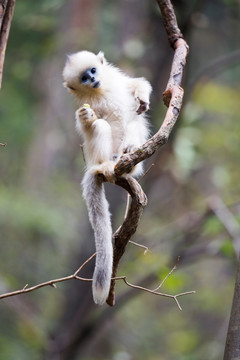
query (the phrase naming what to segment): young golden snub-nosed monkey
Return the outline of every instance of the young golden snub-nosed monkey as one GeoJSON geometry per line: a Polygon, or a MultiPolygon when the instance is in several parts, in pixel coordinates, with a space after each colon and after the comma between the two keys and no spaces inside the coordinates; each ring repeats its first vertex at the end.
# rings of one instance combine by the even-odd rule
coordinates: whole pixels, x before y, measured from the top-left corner
{"type": "MultiPolygon", "coordinates": [[[[87,205],[90,221],[94,230],[96,249],[97,254],[92,286],[95,304],[103,304],[108,296],[111,280],[113,256],[112,237],[112,230],[108,203],[105,196],[103,184],[96,175],[102,173],[110,182],[113,177],[115,164],[123,153],[133,151],[147,140],[149,133],[147,122],[144,114],[149,108],[149,98],[152,89],[150,83],[143,78],[132,78],[126,75],[117,68],[107,62],[102,52],[96,54],[86,51],[81,51],[68,56],[63,72],[64,86],[77,98],[80,107],[76,112],[76,128],[83,138],[84,142],[84,151],[86,162],[86,171],[82,181],[83,195],[87,205]]],[[[137,177],[142,173],[142,163],[136,165],[131,174],[137,177]]]]}

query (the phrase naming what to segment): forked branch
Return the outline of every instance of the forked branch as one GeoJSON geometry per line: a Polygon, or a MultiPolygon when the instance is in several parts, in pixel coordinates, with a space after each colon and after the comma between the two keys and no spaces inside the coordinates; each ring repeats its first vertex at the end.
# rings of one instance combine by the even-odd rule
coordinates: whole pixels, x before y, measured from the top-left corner
{"type": "MultiPolygon", "coordinates": [[[[166,90],[163,94],[163,99],[164,103],[168,108],[167,112],[159,131],[136,151],[122,155],[115,167],[115,172],[117,180],[123,174],[131,171],[135,165],[151,156],[163,145],[167,142],[169,137],[178,118],[181,108],[183,100],[183,90],[181,87],[182,78],[188,52],[188,46],[181,32],[178,27],[176,18],[173,7],[170,0],[156,0],[161,10],[164,25],[170,44],[174,50],[174,55],[169,79],[166,90]]],[[[141,215],[144,207],[147,200],[145,194],[143,202],[136,200],[131,194],[137,195],[135,189],[133,194],[129,192],[129,188],[124,187],[122,182],[116,183],[125,188],[130,194],[132,198],[132,203],[134,203],[134,211],[129,211],[125,220],[121,228],[113,235],[114,246],[113,278],[115,278],[118,265],[128,242],[136,230],[137,225],[134,227],[134,231],[129,231],[132,227],[132,223],[137,224],[141,215]],[[136,213],[138,217],[137,223],[134,222],[136,213]]],[[[111,306],[115,304],[114,296],[114,289],[115,281],[112,280],[109,296],[106,302],[111,306]]],[[[137,191],[140,195],[142,191],[140,184],[137,191]]]]}
{"type": "MultiPolygon", "coordinates": [[[[34,291],[43,287],[50,286],[56,289],[56,284],[59,283],[71,280],[78,280],[88,282],[92,282],[92,279],[84,278],[78,275],[81,270],[97,255],[95,253],[87,259],[73,274],[68,276],[47,281],[31,287],[28,287],[27,283],[22,289],[6,293],[0,295],[0,299],[2,299],[19,295],[27,293],[34,291]]],[[[130,284],[132,283],[128,282],[126,276],[112,278],[113,281],[122,280],[126,283],[127,286],[156,295],[174,299],[179,309],[182,310],[178,300],[178,297],[186,295],[195,293],[195,291],[191,291],[180,293],[175,295],[165,294],[167,293],[162,293],[158,291],[167,279],[173,272],[176,269],[177,263],[157,288],[153,290],[141,286],[130,284]]]]}

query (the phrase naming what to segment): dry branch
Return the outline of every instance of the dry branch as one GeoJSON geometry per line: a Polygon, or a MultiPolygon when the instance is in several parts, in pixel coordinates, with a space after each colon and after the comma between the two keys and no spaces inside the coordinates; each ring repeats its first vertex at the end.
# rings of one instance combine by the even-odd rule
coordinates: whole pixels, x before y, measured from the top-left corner
{"type": "Polygon", "coordinates": [[[172,4],[170,0],[157,0],[157,2],[161,11],[164,26],[167,33],[169,43],[174,49],[174,47],[175,42],[179,39],[184,37],[183,36],[178,26],[177,21],[174,10],[172,4]]]}
{"type": "Polygon", "coordinates": [[[5,57],[6,48],[10,29],[14,10],[15,2],[15,0],[0,0],[0,88],[1,90],[2,79],[3,69],[5,57]]]}
{"type": "MultiPolygon", "coordinates": [[[[87,259],[72,275],[67,276],[60,278],[55,279],[44,282],[28,288],[28,283],[22,289],[6,293],[0,295],[0,299],[2,299],[19,295],[27,293],[34,291],[43,287],[50,286],[56,289],[56,283],[64,282],[71,280],[78,280],[88,282],[92,282],[92,279],[84,278],[78,275],[81,270],[97,255],[95,253],[87,259]]],[[[112,281],[123,280],[126,284],[128,286],[132,288],[140,290],[156,295],[160,296],[174,299],[179,309],[182,310],[178,300],[178,297],[195,293],[195,291],[190,291],[181,293],[174,295],[159,292],[158,290],[160,289],[167,279],[173,272],[176,268],[178,264],[176,264],[156,289],[152,290],[141,286],[132,284],[127,280],[126,276],[112,278],[112,281]]]]}
{"type": "Polygon", "coordinates": [[[124,173],[129,173],[136,164],[150,157],[162,146],[167,143],[169,137],[178,118],[182,105],[184,92],[180,85],[182,80],[183,72],[188,52],[188,46],[185,41],[186,40],[180,38],[174,43],[175,51],[170,76],[166,89],[163,94],[163,100],[168,109],[163,122],[158,132],[150,139],[138,149],[135,152],[122,155],[115,167],[115,172],[118,177],[124,173]]]}
{"type": "MultiPolygon", "coordinates": [[[[5,57],[6,48],[10,29],[14,10],[15,2],[15,0],[0,0],[0,88],[1,90],[2,81],[3,69],[5,57]]],[[[6,146],[6,143],[0,143],[0,146],[6,146]]]]}
{"type": "MultiPolygon", "coordinates": [[[[124,188],[131,196],[132,200],[126,217],[122,225],[113,235],[114,247],[113,268],[112,277],[115,278],[117,273],[117,269],[121,258],[125,251],[126,246],[128,242],[132,236],[136,231],[140,218],[142,214],[143,210],[147,203],[147,198],[138,182],[130,176],[126,178],[117,177],[115,184],[116,184],[124,188]]],[[[112,307],[115,303],[114,289],[115,285],[115,280],[112,280],[111,286],[107,302],[112,307]]]]}
{"type": "Polygon", "coordinates": [[[27,283],[22,289],[14,291],[0,295],[0,299],[1,299],[18,295],[28,293],[43,287],[50,286],[56,288],[56,283],[58,283],[66,281],[75,279],[85,281],[92,281],[92,279],[83,278],[78,276],[78,274],[83,268],[88,263],[96,256],[96,253],[95,253],[85,261],[74,273],[74,274],[64,277],[47,281],[36,285],[29,288],[27,283]]]}
{"type": "MultiPolygon", "coordinates": [[[[119,176],[125,173],[129,173],[136,164],[152,156],[159,148],[167,142],[179,115],[181,109],[183,98],[183,90],[181,87],[182,78],[188,52],[188,46],[183,37],[178,27],[176,17],[170,0],[157,0],[162,14],[163,21],[170,44],[175,50],[169,79],[166,90],[163,95],[163,100],[168,109],[164,120],[158,132],[150,139],[138,149],[132,153],[123,154],[115,167],[115,172],[117,180],[116,183],[129,191],[126,187],[124,187],[122,182],[118,182],[119,176]]],[[[137,224],[141,215],[146,202],[146,197],[139,202],[133,196],[137,195],[135,189],[133,194],[129,192],[132,198],[132,207],[134,202],[134,209],[129,212],[121,228],[113,235],[114,247],[113,278],[115,278],[118,265],[128,242],[136,230],[137,224]],[[137,223],[134,221],[137,213],[138,217],[137,223]],[[130,232],[134,223],[134,231],[130,232]]],[[[115,304],[114,296],[114,288],[115,282],[112,280],[109,296],[106,302],[111,306],[115,304]]],[[[140,185],[137,191],[139,195],[141,190],[140,185]]],[[[128,181],[133,178],[128,177],[128,181]]]]}
{"type": "MultiPolygon", "coordinates": [[[[134,285],[128,282],[126,276],[121,276],[123,277],[117,277],[113,279],[116,280],[123,280],[127,286],[132,287],[132,288],[141,290],[152,294],[169,298],[174,299],[180,311],[181,310],[182,312],[182,309],[179,303],[178,298],[178,297],[195,293],[195,291],[190,291],[181,293],[174,295],[172,295],[164,293],[159,292],[155,290],[151,290],[143,287],[142,286],[134,285]]],[[[156,288],[158,289],[163,285],[164,281],[156,288]]],[[[170,274],[166,277],[167,278],[170,274]]],[[[172,271],[171,272],[172,274],[172,271]]]]}

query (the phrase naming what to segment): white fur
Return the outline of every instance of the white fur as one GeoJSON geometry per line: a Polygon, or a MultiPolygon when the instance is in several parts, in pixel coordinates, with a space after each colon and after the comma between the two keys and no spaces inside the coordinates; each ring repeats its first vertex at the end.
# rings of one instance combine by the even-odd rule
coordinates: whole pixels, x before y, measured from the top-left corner
{"type": "MultiPolygon", "coordinates": [[[[87,171],[82,182],[84,198],[86,199],[89,214],[95,235],[96,248],[102,255],[97,255],[93,281],[93,293],[95,302],[101,304],[106,300],[110,285],[112,260],[107,259],[108,256],[112,257],[112,249],[111,240],[112,232],[110,224],[110,215],[102,186],[97,179],[96,174],[102,173],[111,181],[115,164],[123,152],[140,146],[147,140],[149,132],[144,113],[149,107],[149,98],[151,91],[151,86],[148,81],[143,78],[131,78],[124,74],[117,68],[107,62],[102,52],[96,55],[87,51],[82,51],[69,56],[63,71],[64,84],[77,98],[80,107],[76,113],[76,128],[83,137],[87,171]],[[81,84],[81,74],[92,68],[96,68],[98,72],[94,76],[100,83],[99,88],[94,88],[89,84],[81,84]],[[141,103],[145,106],[138,115],[137,111],[141,103]],[[88,103],[90,108],[81,105],[88,103]],[[108,275],[105,274],[107,268],[108,275]],[[99,274],[104,274],[102,278],[99,274]]],[[[136,177],[142,173],[142,164],[138,164],[131,173],[136,177]]]]}

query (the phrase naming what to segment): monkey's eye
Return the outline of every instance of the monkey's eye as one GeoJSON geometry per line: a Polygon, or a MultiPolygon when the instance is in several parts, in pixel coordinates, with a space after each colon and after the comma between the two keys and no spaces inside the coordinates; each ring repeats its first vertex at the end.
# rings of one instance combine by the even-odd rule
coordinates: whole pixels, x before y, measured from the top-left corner
{"type": "Polygon", "coordinates": [[[92,68],[91,71],[92,74],[95,74],[96,72],[96,68],[92,68]]]}
{"type": "Polygon", "coordinates": [[[81,80],[83,83],[87,82],[88,78],[86,75],[83,75],[81,79],[81,80]]]}

